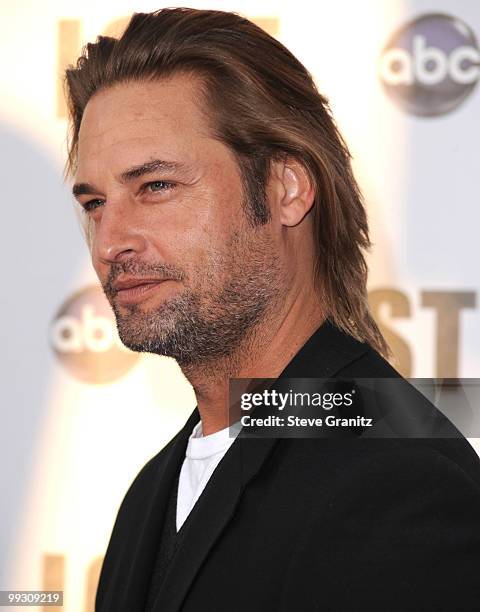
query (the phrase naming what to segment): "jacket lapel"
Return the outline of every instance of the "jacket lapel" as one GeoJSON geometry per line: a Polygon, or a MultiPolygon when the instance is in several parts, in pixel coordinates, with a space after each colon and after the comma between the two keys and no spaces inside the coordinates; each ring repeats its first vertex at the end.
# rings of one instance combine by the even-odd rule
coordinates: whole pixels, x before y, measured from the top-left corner
{"type": "MultiPolygon", "coordinates": [[[[207,484],[206,489],[197,502],[189,520],[184,524],[183,542],[172,560],[154,606],[154,612],[178,612],[190,586],[213,546],[234,515],[244,489],[258,472],[278,441],[276,438],[245,438],[239,437],[232,445],[207,484]],[[208,491],[214,489],[215,503],[212,503],[208,491]]],[[[281,373],[279,378],[313,377],[324,378],[332,377],[342,367],[368,350],[368,346],[357,341],[341,332],[327,320],[315,332],[281,373]]],[[[167,492],[163,491],[162,498],[166,504],[167,492]]]]}
{"type": "Polygon", "coordinates": [[[217,469],[208,482],[204,491],[196,503],[192,512],[182,527],[182,544],[177,550],[169,566],[155,603],[153,610],[157,612],[173,612],[179,610],[188,590],[198,571],[212,547],[234,514],[243,490],[241,464],[238,446],[234,443],[227,452],[221,463],[223,469],[217,469]],[[214,504],[209,493],[210,489],[214,489],[214,504]]]}
{"type": "Polygon", "coordinates": [[[109,594],[111,605],[108,609],[113,609],[113,603],[117,601],[118,608],[123,610],[138,611],[142,610],[143,599],[148,588],[150,575],[149,571],[155,563],[159,540],[170,493],[183,460],[189,436],[195,424],[200,419],[197,409],[190,416],[182,430],[177,434],[157,472],[155,480],[157,484],[154,495],[149,499],[148,508],[139,530],[135,530],[135,536],[136,540],[129,549],[128,555],[122,555],[121,562],[130,568],[127,579],[124,583],[116,586],[115,592],[109,594]]]}

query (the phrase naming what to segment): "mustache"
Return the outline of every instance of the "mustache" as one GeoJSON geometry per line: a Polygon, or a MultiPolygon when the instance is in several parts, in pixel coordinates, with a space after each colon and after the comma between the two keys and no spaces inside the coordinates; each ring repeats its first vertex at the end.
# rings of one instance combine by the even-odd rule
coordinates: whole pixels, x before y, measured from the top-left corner
{"type": "Polygon", "coordinates": [[[127,260],[128,261],[113,263],[111,266],[106,280],[102,285],[105,294],[110,298],[116,296],[117,290],[113,285],[120,275],[127,275],[140,279],[145,278],[158,278],[158,280],[165,280],[169,279],[182,281],[186,278],[185,272],[171,265],[162,263],[149,263],[127,260]]]}

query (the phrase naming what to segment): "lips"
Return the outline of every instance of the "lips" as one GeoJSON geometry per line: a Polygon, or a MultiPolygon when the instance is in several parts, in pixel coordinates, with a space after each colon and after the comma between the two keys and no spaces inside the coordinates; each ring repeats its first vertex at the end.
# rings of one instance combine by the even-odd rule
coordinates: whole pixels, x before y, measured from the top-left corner
{"type": "Polygon", "coordinates": [[[132,288],[148,284],[155,284],[161,282],[167,279],[149,278],[123,278],[125,279],[120,279],[114,282],[113,285],[114,289],[118,291],[132,288]]]}
{"type": "Polygon", "coordinates": [[[147,297],[152,293],[159,288],[159,286],[168,281],[170,279],[125,279],[112,284],[116,291],[116,298],[118,302],[125,304],[137,303],[147,297]]]}

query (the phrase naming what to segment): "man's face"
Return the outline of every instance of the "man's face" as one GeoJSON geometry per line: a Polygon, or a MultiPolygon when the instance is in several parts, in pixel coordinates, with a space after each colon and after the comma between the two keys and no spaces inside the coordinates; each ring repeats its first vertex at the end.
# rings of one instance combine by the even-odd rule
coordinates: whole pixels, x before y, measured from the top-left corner
{"type": "Polygon", "coordinates": [[[230,150],[212,136],[202,105],[198,81],[190,77],[179,75],[164,81],[121,83],[98,93],[87,104],[80,129],[75,190],[91,227],[91,247],[93,264],[116,317],[120,337],[126,346],[138,351],[147,351],[174,357],[181,365],[196,364],[231,354],[257,322],[267,317],[281,301],[285,283],[270,224],[252,228],[245,214],[243,182],[236,160],[230,150]]]}

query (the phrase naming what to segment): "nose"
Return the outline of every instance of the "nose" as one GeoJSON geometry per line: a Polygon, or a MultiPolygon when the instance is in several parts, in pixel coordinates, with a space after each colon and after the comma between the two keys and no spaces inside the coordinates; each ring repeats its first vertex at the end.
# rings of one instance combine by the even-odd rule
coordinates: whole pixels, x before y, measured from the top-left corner
{"type": "Polygon", "coordinates": [[[120,262],[137,255],[145,249],[145,239],[140,229],[135,222],[134,216],[129,210],[129,206],[112,200],[103,205],[102,214],[94,230],[92,255],[98,262],[109,265],[120,262]]]}

